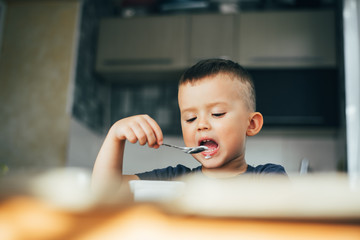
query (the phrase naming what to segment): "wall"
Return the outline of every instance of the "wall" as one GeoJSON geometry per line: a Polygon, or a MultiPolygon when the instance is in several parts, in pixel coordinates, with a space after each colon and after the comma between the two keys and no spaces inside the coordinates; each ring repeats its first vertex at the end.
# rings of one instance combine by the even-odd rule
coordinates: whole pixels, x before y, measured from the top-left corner
{"type": "Polygon", "coordinates": [[[95,132],[91,130],[77,119],[73,117],[70,122],[70,130],[68,146],[68,153],[67,166],[75,167],[88,168],[92,168],[96,158],[98,152],[105,137],[104,135],[100,135],[95,132]]]}
{"type": "Polygon", "coordinates": [[[0,109],[0,162],[8,165],[12,169],[18,169],[32,167],[44,167],[61,166],[65,164],[66,159],[70,117],[66,111],[69,84],[71,79],[74,64],[75,32],[77,24],[77,18],[80,5],[78,1],[8,1],[5,19],[2,48],[0,62],[0,109]]]}
{"type": "Polygon", "coordinates": [[[359,68],[360,62],[360,5],[359,1],[353,0],[345,0],[344,3],[343,19],[344,35],[344,51],[345,73],[346,108],[347,144],[348,168],[348,172],[351,180],[355,182],[360,179],[360,150],[359,146],[360,142],[360,86],[360,72],[359,68]]]}

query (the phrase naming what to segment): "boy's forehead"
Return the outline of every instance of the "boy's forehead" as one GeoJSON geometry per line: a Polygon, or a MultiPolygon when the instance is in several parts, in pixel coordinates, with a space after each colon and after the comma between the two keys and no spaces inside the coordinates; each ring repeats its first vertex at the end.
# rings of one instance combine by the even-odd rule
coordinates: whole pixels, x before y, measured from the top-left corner
{"type": "Polygon", "coordinates": [[[180,87],[184,85],[188,85],[189,84],[192,86],[197,85],[208,82],[212,82],[210,81],[215,79],[224,80],[230,80],[239,81],[239,80],[235,75],[228,73],[224,73],[220,72],[215,74],[205,76],[200,78],[194,79],[189,79],[181,84],[180,87]]]}
{"type": "Polygon", "coordinates": [[[236,79],[233,79],[228,76],[220,75],[205,77],[194,82],[185,82],[179,86],[178,97],[179,105],[191,105],[195,103],[194,101],[201,96],[201,98],[197,100],[204,100],[205,97],[209,101],[216,101],[216,99],[223,101],[227,100],[232,101],[236,99],[242,99],[241,93],[242,83],[236,79]]]}
{"type": "Polygon", "coordinates": [[[180,85],[178,91],[180,97],[181,93],[181,92],[189,90],[189,91],[194,90],[200,91],[203,89],[205,92],[207,88],[211,88],[215,87],[217,91],[215,92],[219,93],[223,92],[227,93],[228,92],[233,92],[233,90],[237,90],[238,91],[242,89],[240,88],[243,88],[242,84],[240,80],[233,77],[228,74],[217,74],[215,75],[207,76],[200,79],[185,82],[180,85]]]}

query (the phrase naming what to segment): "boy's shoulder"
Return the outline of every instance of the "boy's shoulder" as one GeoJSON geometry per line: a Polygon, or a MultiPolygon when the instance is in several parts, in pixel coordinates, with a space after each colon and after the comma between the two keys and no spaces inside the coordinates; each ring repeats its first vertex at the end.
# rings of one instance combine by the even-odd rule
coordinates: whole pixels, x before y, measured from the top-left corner
{"type": "Polygon", "coordinates": [[[287,175],[285,170],[283,166],[277,164],[267,163],[267,164],[255,166],[248,165],[247,169],[245,173],[260,174],[282,174],[287,175]]]}
{"type": "Polygon", "coordinates": [[[192,169],[180,164],[179,164],[175,167],[170,166],[165,168],[159,169],[155,169],[151,171],[135,174],[142,180],[173,180],[185,175],[192,173],[201,172],[201,166],[192,169]]]}

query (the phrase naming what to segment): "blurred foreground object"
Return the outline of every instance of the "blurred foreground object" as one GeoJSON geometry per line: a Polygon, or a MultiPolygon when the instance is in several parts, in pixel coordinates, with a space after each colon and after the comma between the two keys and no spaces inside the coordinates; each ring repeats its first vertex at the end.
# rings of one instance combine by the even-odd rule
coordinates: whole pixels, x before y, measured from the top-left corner
{"type": "Polygon", "coordinates": [[[118,180],[110,177],[108,179],[109,183],[101,191],[94,190],[91,186],[91,173],[88,169],[76,168],[54,168],[52,169],[31,169],[12,172],[0,179],[0,200],[15,196],[29,196],[42,201],[51,206],[60,210],[79,212],[91,209],[101,205],[125,204],[133,199],[127,187],[119,187],[114,184],[118,180]]]}
{"type": "Polygon", "coordinates": [[[8,166],[2,163],[0,163],[0,176],[6,175],[7,174],[9,170],[8,166]]]}
{"type": "Polygon", "coordinates": [[[201,176],[193,176],[185,179],[186,187],[183,196],[176,201],[175,206],[172,202],[172,209],[176,209],[180,213],[192,214],[216,217],[235,217],[301,219],[318,219],[327,220],[352,219],[360,221],[360,181],[355,184],[351,183],[346,175],[330,174],[309,174],[304,176],[294,176],[289,179],[285,177],[273,175],[265,176],[249,175],[251,176],[242,176],[235,179],[222,179],[224,180],[206,178],[201,176]]]}
{"type": "Polygon", "coordinates": [[[310,175],[286,178],[271,177],[245,176],[233,179],[212,179],[194,175],[174,182],[136,181],[131,183],[131,189],[118,190],[109,188],[110,192],[100,194],[90,191],[90,173],[81,169],[57,169],[29,175],[26,185],[21,179],[1,180],[0,217],[0,239],[12,240],[73,239],[211,239],[325,239],[360,240],[360,195],[359,186],[350,188],[347,175],[310,175]],[[4,183],[11,187],[4,189],[4,183]],[[24,186],[15,191],[20,184],[24,186]],[[12,185],[11,180],[18,183],[12,185]],[[135,201],[131,201],[133,196],[135,201]]]}

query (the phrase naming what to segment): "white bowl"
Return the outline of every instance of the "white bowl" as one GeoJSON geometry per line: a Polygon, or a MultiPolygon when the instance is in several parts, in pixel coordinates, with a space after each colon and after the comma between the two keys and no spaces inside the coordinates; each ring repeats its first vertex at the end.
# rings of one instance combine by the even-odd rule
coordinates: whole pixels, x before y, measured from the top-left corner
{"type": "Polygon", "coordinates": [[[133,180],[129,181],[130,189],[134,196],[134,202],[160,202],[169,201],[173,200],[182,196],[184,192],[185,184],[184,182],[176,181],[164,181],[142,180],[133,180]]]}

